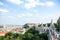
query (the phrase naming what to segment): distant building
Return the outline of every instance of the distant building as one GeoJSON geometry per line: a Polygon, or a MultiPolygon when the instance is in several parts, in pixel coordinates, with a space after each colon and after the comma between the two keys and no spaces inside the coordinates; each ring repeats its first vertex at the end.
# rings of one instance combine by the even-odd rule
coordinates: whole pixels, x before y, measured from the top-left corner
{"type": "Polygon", "coordinates": [[[26,24],[30,27],[28,28],[32,28],[34,26],[40,25],[40,23],[28,23],[26,24]]]}
{"type": "Polygon", "coordinates": [[[9,32],[12,32],[24,34],[25,32],[25,28],[22,27],[24,26],[16,25],[0,25],[0,36],[2,36],[9,32]]]}
{"type": "Polygon", "coordinates": [[[7,33],[8,32],[0,32],[0,36],[5,36],[7,33]]]}
{"type": "Polygon", "coordinates": [[[44,33],[48,32],[48,36],[47,34],[49,40],[60,40],[60,32],[57,32],[53,22],[51,19],[51,23],[49,27],[48,28],[47,23],[45,27],[42,23],[41,26],[37,26],[40,24],[29,24],[29,26],[30,28],[34,26],[35,26],[35,30],[38,30],[40,34],[43,33],[44,33]]]}
{"type": "Polygon", "coordinates": [[[17,28],[12,30],[10,31],[14,33],[24,34],[26,32],[25,28],[17,28]]]}

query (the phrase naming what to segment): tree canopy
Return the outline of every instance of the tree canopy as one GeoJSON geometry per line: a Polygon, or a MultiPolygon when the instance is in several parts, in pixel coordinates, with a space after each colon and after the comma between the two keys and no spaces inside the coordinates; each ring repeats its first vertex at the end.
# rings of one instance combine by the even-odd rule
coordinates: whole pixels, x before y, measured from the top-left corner
{"type": "Polygon", "coordinates": [[[58,32],[59,30],[60,32],[60,16],[59,19],[57,21],[57,27],[56,27],[58,32]]]}

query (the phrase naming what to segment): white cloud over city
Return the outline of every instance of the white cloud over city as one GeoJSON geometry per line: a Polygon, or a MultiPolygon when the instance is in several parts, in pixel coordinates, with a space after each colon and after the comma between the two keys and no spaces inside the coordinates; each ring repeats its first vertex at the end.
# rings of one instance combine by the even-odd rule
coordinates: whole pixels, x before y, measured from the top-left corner
{"type": "Polygon", "coordinates": [[[54,6],[55,4],[56,3],[52,2],[49,1],[45,3],[47,7],[48,6],[54,6]]]}
{"type": "Polygon", "coordinates": [[[53,6],[55,3],[51,1],[42,2],[39,0],[26,0],[22,1],[24,0],[7,0],[7,2],[10,2],[14,4],[21,5],[19,4],[25,5],[23,6],[27,9],[33,8],[37,6],[53,6]],[[27,2],[23,2],[25,1],[26,1],[27,2]]]}
{"type": "Polygon", "coordinates": [[[3,6],[5,4],[2,2],[0,2],[0,6],[3,6]]]}
{"type": "Polygon", "coordinates": [[[24,23],[37,22],[37,23],[42,22],[43,23],[50,22],[51,19],[55,20],[54,21],[55,23],[60,15],[60,8],[59,3],[55,2],[57,1],[51,0],[5,0],[3,1],[4,0],[0,1],[0,14],[1,22],[0,20],[1,23],[0,24],[4,22],[1,20],[7,20],[5,22],[7,23],[5,24],[12,23],[13,20],[14,22],[13,23],[19,24],[19,22],[22,23],[24,23]]]}
{"type": "Polygon", "coordinates": [[[0,12],[8,12],[8,10],[4,9],[0,9],[0,12]]]}
{"type": "Polygon", "coordinates": [[[28,9],[36,7],[37,5],[40,6],[54,6],[55,3],[50,1],[45,2],[41,2],[38,0],[34,0],[30,1],[32,0],[27,0],[28,3],[25,3],[25,8],[28,9]]]}
{"type": "Polygon", "coordinates": [[[24,2],[20,0],[7,0],[7,1],[12,3],[15,4],[19,5],[24,2]]]}

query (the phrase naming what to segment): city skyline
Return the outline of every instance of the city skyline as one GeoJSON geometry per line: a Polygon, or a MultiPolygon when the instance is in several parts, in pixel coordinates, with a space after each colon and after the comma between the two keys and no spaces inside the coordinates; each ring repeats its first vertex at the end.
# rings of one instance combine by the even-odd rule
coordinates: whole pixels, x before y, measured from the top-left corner
{"type": "Polygon", "coordinates": [[[0,24],[19,24],[32,23],[50,23],[51,21],[52,18],[53,20],[53,22],[57,22],[58,17],[59,19],[60,13],[60,0],[0,0],[0,24]]]}

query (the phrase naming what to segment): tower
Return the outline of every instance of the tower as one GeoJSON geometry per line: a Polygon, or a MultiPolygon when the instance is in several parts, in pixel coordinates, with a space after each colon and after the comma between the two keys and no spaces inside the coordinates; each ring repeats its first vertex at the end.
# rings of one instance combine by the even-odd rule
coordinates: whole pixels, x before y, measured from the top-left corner
{"type": "Polygon", "coordinates": [[[57,34],[56,33],[54,24],[52,19],[51,18],[51,23],[49,29],[49,40],[56,40],[57,39],[56,36],[57,34]]]}
{"type": "Polygon", "coordinates": [[[44,23],[41,23],[41,27],[44,27],[43,24],[44,23]]]}
{"type": "Polygon", "coordinates": [[[51,25],[53,25],[53,19],[51,19],[51,25]]]}
{"type": "Polygon", "coordinates": [[[47,23],[46,22],[46,27],[48,27],[47,23]]]}
{"type": "Polygon", "coordinates": [[[50,29],[54,30],[55,28],[53,21],[53,19],[51,19],[50,29]]]}

